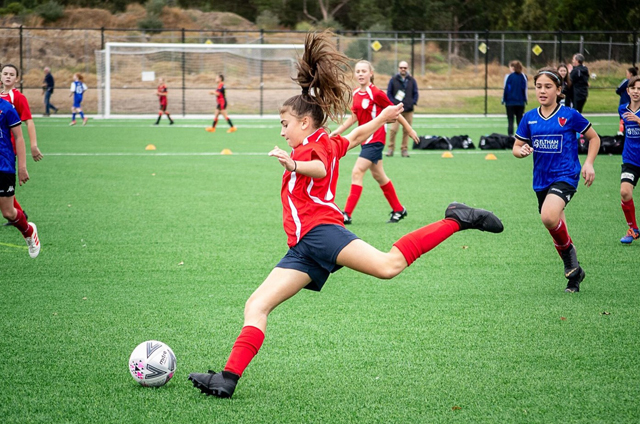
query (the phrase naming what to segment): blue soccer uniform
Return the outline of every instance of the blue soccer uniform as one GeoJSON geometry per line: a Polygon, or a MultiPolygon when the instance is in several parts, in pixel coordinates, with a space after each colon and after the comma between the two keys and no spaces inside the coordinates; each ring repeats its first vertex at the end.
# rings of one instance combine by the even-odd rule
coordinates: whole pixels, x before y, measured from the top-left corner
{"type": "Polygon", "coordinates": [[[635,188],[640,177],[640,125],[635,121],[622,117],[626,113],[630,113],[640,118],[640,109],[633,111],[629,103],[619,106],[618,112],[624,124],[625,134],[625,141],[622,156],[621,177],[621,205],[629,228],[626,234],[619,240],[624,244],[629,244],[636,240],[640,239],[640,233],[637,222],[634,201],[632,196],[633,190],[635,188]],[[632,184],[633,188],[629,188],[625,188],[624,183],[632,184]]]}
{"type": "Polygon", "coordinates": [[[86,84],[80,81],[74,81],[71,85],[70,90],[73,94],[73,108],[80,108],[83,98],[83,93],[89,89],[86,84]]]}
{"type": "Polygon", "coordinates": [[[16,168],[16,157],[11,139],[11,128],[21,125],[21,121],[19,116],[12,104],[5,100],[0,99],[0,173],[8,174],[12,174],[15,180],[16,168]]]}

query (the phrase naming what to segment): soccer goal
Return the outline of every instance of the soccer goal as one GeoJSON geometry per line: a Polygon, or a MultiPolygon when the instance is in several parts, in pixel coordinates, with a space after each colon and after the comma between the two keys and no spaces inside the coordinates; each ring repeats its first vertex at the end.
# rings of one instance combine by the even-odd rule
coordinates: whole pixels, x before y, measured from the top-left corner
{"type": "Polygon", "coordinates": [[[177,115],[210,115],[215,111],[216,99],[208,93],[216,88],[216,75],[223,74],[229,113],[237,114],[267,114],[276,113],[279,106],[289,97],[295,94],[300,88],[290,79],[295,75],[297,58],[302,55],[305,46],[294,44],[190,44],[168,43],[114,43],[105,44],[105,49],[96,52],[99,113],[106,118],[138,115],[155,114],[158,109],[158,99],[155,93],[158,85],[158,78],[163,78],[168,88],[168,111],[177,115]]]}

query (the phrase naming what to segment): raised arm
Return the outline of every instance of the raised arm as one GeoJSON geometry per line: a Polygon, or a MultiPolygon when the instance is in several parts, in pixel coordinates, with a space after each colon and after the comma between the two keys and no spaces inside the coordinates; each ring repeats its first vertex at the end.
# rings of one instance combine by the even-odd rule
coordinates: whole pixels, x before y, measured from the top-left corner
{"type": "Polygon", "coordinates": [[[332,132],[331,131],[330,137],[335,135],[339,135],[340,134],[349,128],[357,121],[357,117],[353,114],[342,123],[337,129],[332,132]]]}
{"type": "Polygon", "coordinates": [[[395,121],[400,118],[403,110],[403,104],[399,102],[399,104],[385,108],[378,116],[369,122],[358,127],[349,133],[345,138],[350,141],[349,150],[359,145],[378,129],[387,122],[395,121]]]}

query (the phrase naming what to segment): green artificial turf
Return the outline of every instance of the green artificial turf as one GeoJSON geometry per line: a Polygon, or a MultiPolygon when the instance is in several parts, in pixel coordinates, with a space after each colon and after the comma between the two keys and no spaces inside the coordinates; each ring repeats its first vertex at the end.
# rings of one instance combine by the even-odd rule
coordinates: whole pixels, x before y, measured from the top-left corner
{"type": "MultiPolygon", "coordinates": [[[[87,127],[68,127],[65,119],[35,119],[44,161],[29,164],[30,180],[16,195],[38,227],[43,250],[36,260],[30,259],[21,236],[13,227],[0,227],[0,353],[0,420],[4,423],[456,423],[630,423],[640,418],[639,303],[640,243],[622,247],[618,240],[627,229],[619,202],[620,156],[598,156],[593,187],[581,186],[566,211],[568,226],[587,276],[579,294],[565,294],[562,263],[537,213],[537,201],[531,189],[531,159],[516,159],[507,151],[493,152],[498,160],[485,160],[485,151],[454,151],[451,159],[440,158],[440,152],[411,152],[411,158],[385,158],[385,168],[409,214],[399,225],[384,224],[391,209],[369,174],[349,230],[383,251],[405,233],[442,218],[448,202],[459,201],[493,210],[504,221],[505,231],[499,235],[470,231],[455,234],[391,281],[383,281],[346,269],[333,274],[321,293],[303,291],[273,311],[263,348],[248,368],[231,400],[204,397],[187,380],[188,373],[222,368],[242,325],[244,303],[287,250],[279,194],[283,168],[266,154],[275,144],[285,147],[277,120],[237,120],[238,132],[227,135],[224,123],[214,135],[203,131],[208,122],[176,119],[176,125],[151,126],[152,121],[91,120],[87,127]],[[169,344],[177,356],[177,373],[167,385],[157,389],[140,387],[128,374],[128,356],[139,343],[152,338],[169,344]],[[233,155],[219,155],[227,147],[233,155]]],[[[416,119],[419,134],[448,135],[470,134],[477,146],[479,135],[506,131],[505,118],[416,119]]],[[[342,208],[348,194],[351,169],[358,155],[356,150],[343,158],[336,202],[342,208]]],[[[618,130],[616,117],[592,117],[597,132],[611,136],[618,130]]]]}

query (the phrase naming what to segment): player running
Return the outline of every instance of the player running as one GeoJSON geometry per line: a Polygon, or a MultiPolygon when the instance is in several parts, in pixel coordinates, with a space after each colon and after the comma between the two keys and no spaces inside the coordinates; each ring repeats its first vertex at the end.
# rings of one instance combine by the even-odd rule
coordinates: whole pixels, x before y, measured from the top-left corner
{"type": "MultiPolygon", "coordinates": [[[[394,186],[384,171],[382,154],[386,139],[386,125],[384,125],[362,143],[360,155],[357,160],[352,171],[352,179],[350,192],[343,213],[344,224],[351,224],[352,220],[351,216],[358,202],[363,190],[363,184],[364,174],[369,170],[379,186],[392,209],[388,223],[396,223],[407,216],[407,210],[399,201],[394,186]]],[[[374,69],[370,62],[361,59],[355,66],[355,77],[360,87],[353,92],[353,103],[351,107],[352,115],[330,135],[332,136],[339,135],[357,121],[360,126],[374,119],[384,108],[393,104],[384,92],[373,85],[374,75],[374,69]]],[[[403,116],[400,116],[398,120],[414,141],[419,141],[418,136],[403,116]]]]}
{"type": "Polygon", "coordinates": [[[30,257],[35,258],[39,255],[40,245],[36,225],[27,221],[26,217],[22,210],[14,207],[14,199],[16,179],[16,156],[18,160],[18,179],[20,186],[29,180],[26,162],[26,151],[21,126],[21,121],[15,108],[7,101],[0,99],[0,210],[4,218],[21,232],[27,244],[30,257]],[[15,140],[15,152],[11,139],[12,135],[15,140]]]}
{"type": "Polygon", "coordinates": [[[227,114],[227,103],[224,82],[224,75],[221,74],[216,77],[217,89],[214,91],[210,91],[210,95],[216,95],[216,101],[217,103],[215,116],[211,127],[204,128],[206,131],[215,133],[219,115],[222,114],[225,119],[228,123],[230,128],[227,131],[227,133],[232,133],[237,131],[237,128],[233,126],[232,122],[227,114]]]}
{"type": "MultiPolygon", "coordinates": [[[[35,125],[33,120],[28,102],[25,96],[18,90],[15,87],[19,74],[18,68],[12,64],[7,64],[2,67],[1,73],[1,77],[3,88],[0,93],[0,97],[13,105],[17,112],[22,122],[26,124],[29,136],[31,152],[33,160],[37,162],[41,160],[43,156],[38,147],[35,125]]],[[[14,208],[23,210],[21,206],[14,195],[14,208]]],[[[14,154],[16,151],[15,145],[15,140],[11,132],[11,140],[14,147],[14,154]]],[[[5,226],[12,225],[9,223],[4,223],[5,226]]],[[[23,211],[25,215],[28,219],[27,213],[23,211]]]]}
{"type": "Polygon", "coordinates": [[[76,114],[79,113],[82,120],[82,125],[85,126],[88,120],[88,117],[85,117],[82,109],[81,104],[83,100],[83,95],[88,89],[87,85],[83,82],[84,78],[79,72],[73,75],[74,80],[71,84],[70,89],[70,93],[69,97],[73,96],[72,116],[72,120],[69,125],[72,126],[76,125],[76,114]]]}
{"type": "Polygon", "coordinates": [[[501,221],[490,212],[457,203],[450,204],[443,219],[406,235],[396,242],[389,252],[381,252],[345,229],[342,214],[335,202],[335,197],[340,159],[351,149],[366,141],[374,132],[388,121],[397,119],[403,109],[402,104],[388,107],[367,123],[355,129],[346,138],[339,135],[330,136],[324,126],[327,119],[339,117],[349,104],[350,89],[347,81],[348,58],[336,50],[331,43],[333,36],[330,31],[308,35],[305,40],[305,50],[298,64],[297,82],[302,88],[302,93],[287,100],[280,110],[281,134],[292,149],[291,155],[276,146],[269,154],[277,159],[285,169],[282,181],[281,195],[284,226],[290,249],[246,303],[244,326],[232,349],[229,359],[222,372],[190,373],[189,378],[202,393],[219,397],[231,397],[239,379],[262,345],[265,335],[268,315],[280,304],[304,288],[319,291],[332,273],[344,266],[383,279],[389,279],[399,274],[418,258],[458,231],[472,228],[496,233],[504,230],[501,221]]]}
{"type": "Polygon", "coordinates": [[[625,135],[625,139],[622,157],[621,184],[620,186],[621,200],[621,205],[629,228],[625,236],[620,239],[620,243],[629,244],[640,238],[640,231],[638,228],[633,197],[633,191],[640,177],[640,76],[632,76],[629,80],[627,91],[630,98],[630,102],[620,106],[618,111],[621,118],[624,122],[625,135]]]}
{"type": "Polygon", "coordinates": [[[159,84],[157,88],[156,94],[159,100],[159,109],[158,116],[157,120],[154,125],[159,125],[162,115],[165,114],[170,122],[170,126],[174,124],[174,122],[170,116],[169,112],[167,110],[168,100],[167,96],[168,94],[168,90],[167,86],[164,81],[164,79],[160,77],[158,80],[159,84]]]}
{"type": "Polygon", "coordinates": [[[555,246],[564,263],[564,273],[567,283],[566,292],[577,292],[586,274],[578,262],[575,246],[568,232],[564,210],[566,206],[576,193],[580,175],[585,179],[584,184],[589,187],[593,183],[595,176],[593,164],[600,146],[600,139],[588,120],[574,109],[558,104],[557,99],[561,96],[562,82],[557,70],[549,67],[541,69],[534,78],[537,99],[541,107],[525,113],[516,133],[516,139],[512,151],[515,157],[524,158],[533,153],[533,188],[538,199],[539,211],[543,223],[553,238],[555,246]],[[588,155],[582,168],[578,157],[578,140],[575,133],[583,134],[589,145],[588,155]]]}

